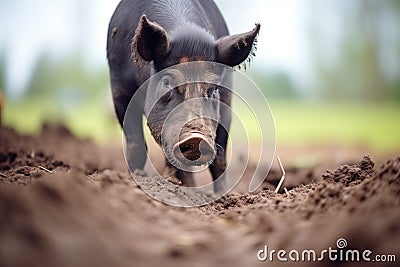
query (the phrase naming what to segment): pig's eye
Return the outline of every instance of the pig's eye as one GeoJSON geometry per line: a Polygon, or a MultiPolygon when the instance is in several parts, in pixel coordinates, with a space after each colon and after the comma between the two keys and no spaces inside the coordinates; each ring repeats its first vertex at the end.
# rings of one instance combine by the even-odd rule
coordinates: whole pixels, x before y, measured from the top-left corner
{"type": "Polygon", "coordinates": [[[161,83],[161,85],[163,88],[170,89],[172,85],[171,86],[172,82],[172,78],[168,75],[166,75],[162,78],[161,83]]]}
{"type": "Polygon", "coordinates": [[[169,79],[163,79],[162,81],[162,85],[165,87],[169,87],[170,86],[170,82],[169,79]]]}

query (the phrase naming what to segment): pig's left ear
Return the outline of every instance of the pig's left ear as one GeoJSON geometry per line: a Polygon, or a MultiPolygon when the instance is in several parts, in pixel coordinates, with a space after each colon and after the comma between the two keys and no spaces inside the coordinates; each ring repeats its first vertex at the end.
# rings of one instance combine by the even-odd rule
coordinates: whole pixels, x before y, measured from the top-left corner
{"type": "Polygon", "coordinates": [[[252,54],[253,46],[255,45],[255,41],[260,29],[260,24],[256,24],[256,27],[251,31],[246,33],[235,35],[223,37],[217,40],[218,57],[220,62],[226,65],[233,67],[238,65],[245,61],[248,57],[251,52],[252,54]]]}
{"type": "Polygon", "coordinates": [[[170,41],[166,32],[161,26],[156,23],[149,21],[145,15],[143,15],[140,20],[133,39],[131,46],[131,53],[133,58],[136,62],[151,61],[159,57],[163,56],[168,53],[170,41]]]}

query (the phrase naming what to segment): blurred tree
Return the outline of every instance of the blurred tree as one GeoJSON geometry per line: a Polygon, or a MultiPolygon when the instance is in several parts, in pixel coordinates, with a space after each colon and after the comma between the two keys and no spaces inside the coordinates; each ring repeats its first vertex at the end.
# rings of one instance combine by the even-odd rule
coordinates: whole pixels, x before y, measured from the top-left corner
{"type": "MultiPolygon", "coordinates": [[[[400,72],[399,75],[397,75],[394,81],[393,80],[390,87],[391,91],[391,94],[392,98],[398,100],[396,101],[400,101],[400,72]]],[[[400,18],[400,0],[389,0],[390,4],[389,8],[391,8],[391,10],[397,14],[398,18],[400,18]]],[[[398,38],[396,43],[395,45],[400,54],[400,38],[398,38]]],[[[400,19],[398,19],[399,21],[400,23],[400,19]]]]}
{"type": "Polygon", "coordinates": [[[400,14],[400,0],[389,0],[389,3],[394,10],[400,14]]]}
{"type": "Polygon", "coordinates": [[[0,53],[0,94],[5,91],[5,72],[6,68],[5,63],[5,55],[4,50],[1,50],[0,53]]]}
{"type": "Polygon", "coordinates": [[[374,100],[387,99],[393,96],[393,92],[399,72],[400,50],[390,42],[395,39],[399,43],[400,35],[392,35],[394,21],[399,21],[399,15],[400,1],[373,1],[369,0],[361,1],[346,1],[342,0],[314,6],[313,12],[317,14],[312,21],[312,53],[316,70],[317,90],[321,95],[330,98],[358,98],[374,100]],[[392,12],[393,6],[398,12],[392,12]],[[325,25],[322,20],[328,21],[325,25]]]}
{"type": "Polygon", "coordinates": [[[2,119],[3,113],[2,115],[5,98],[5,57],[2,49],[0,52],[0,127],[2,124],[2,119]]]}
{"type": "Polygon", "coordinates": [[[45,53],[40,56],[37,62],[26,92],[22,101],[27,101],[24,103],[43,103],[44,107],[42,109],[47,111],[41,115],[41,120],[61,120],[70,114],[85,107],[89,107],[94,104],[102,103],[105,91],[109,88],[108,81],[108,74],[106,69],[100,68],[96,70],[86,68],[81,56],[81,52],[79,51],[72,56],[63,59],[52,57],[45,53]]]}
{"type": "Polygon", "coordinates": [[[298,97],[295,87],[292,81],[287,73],[283,71],[268,71],[257,69],[253,69],[249,75],[253,79],[254,79],[262,91],[265,97],[270,98],[294,98],[298,97]]]}
{"type": "Polygon", "coordinates": [[[99,70],[88,70],[84,65],[81,59],[82,57],[79,52],[72,56],[63,60],[58,60],[52,59],[48,54],[42,54],[38,60],[31,80],[29,84],[26,96],[28,98],[42,97],[53,98],[60,96],[60,94],[73,94],[82,98],[89,98],[97,96],[102,93],[108,86],[108,78],[107,71],[103,69],[99,70]]]}

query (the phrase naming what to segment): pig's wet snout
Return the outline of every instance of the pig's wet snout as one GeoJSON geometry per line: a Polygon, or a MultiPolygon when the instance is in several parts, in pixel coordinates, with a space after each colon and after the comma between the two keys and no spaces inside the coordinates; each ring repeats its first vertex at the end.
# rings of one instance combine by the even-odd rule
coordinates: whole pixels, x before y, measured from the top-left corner
{"type": "Polygon", "coordinates": [[[183,163],[186,163],[196,165],[202,165],[210,162],[214,159],[215,155],[215,149],[207,139],[202,134],[194,133],[188,136],[182,140],[179,141],[174,147],[173,151],[176,158],[183,163]]]}

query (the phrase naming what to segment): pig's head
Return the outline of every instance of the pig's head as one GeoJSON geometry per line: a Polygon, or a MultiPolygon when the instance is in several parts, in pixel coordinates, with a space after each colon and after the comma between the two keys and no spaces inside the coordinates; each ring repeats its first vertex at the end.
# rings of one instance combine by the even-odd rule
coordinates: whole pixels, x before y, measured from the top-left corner
{"type": "Polygon", "coordinates": [[[174,159],[179,163],[187,165],[200,165],[208,163],[214,159],[216,152],[215,140],[221,109],[220,101],[228,103],[229,93],[227,89],[208,81],[218,80],[222,73],[209,68],[204,62],[215,62],[234,67],[244,62],[252,51],[255,39],[260,29],[259,23],[251,32],[216,39],[204,29],[190,24],[168,32],[158,24],[151,22],[144,15],[140,20],[132,44],[132,55],[137,64],[153,63],[155,73],[165,70],[154,85],[148,89],[147,95],[157,96],[157,100],[148,115],[148,125],[153,136],[158,143],[163,146],[169,160],[174,159]],[[187,73],[175,69],[172,73],[168,73],[168,68],[176,64],[198,61],[199,82],[181,83],[176,79],[186,80],[187,73]],[[170,111],[176,111],[172,116],[170,111]],[[166,120],[173,123],[166,123],[166,120]]]}

